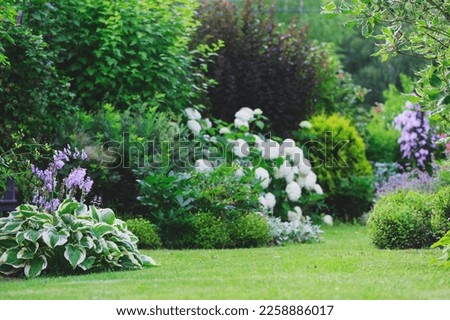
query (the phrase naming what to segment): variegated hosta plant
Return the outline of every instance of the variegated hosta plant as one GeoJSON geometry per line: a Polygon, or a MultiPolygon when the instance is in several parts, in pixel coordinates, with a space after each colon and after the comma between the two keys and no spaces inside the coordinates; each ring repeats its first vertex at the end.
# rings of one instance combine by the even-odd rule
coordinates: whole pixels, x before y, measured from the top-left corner
{"type": "Polygon", "coordinates": [[[85,271],[113,270],[122,269],[135,269],[155,265],[154,261],[149,257],[140,254],[136,246],[138,239],[127,228],[126,223],[116,218],[114,212],[110,209],[100,209],[93,206],[87,206],[73,200],[67,199],[52,213],[45,212],[32,205],[21,205],[7,217],[0,219],[0,274],[7,276],[19,276],[24,275],[28,278],[39,276],[42,272],[53,273],[77,273],[85,271]]]}

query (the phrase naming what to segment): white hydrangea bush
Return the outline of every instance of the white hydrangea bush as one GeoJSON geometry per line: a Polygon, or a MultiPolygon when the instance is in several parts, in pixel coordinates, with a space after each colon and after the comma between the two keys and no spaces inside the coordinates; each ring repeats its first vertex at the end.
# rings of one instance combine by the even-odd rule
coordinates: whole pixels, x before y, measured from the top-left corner
{"type": "Polygon", "coordinates": [[[194,166],[196,170],[207,174],[223,163],[233,165],[236,169],[235,175],[239,177],[250,172],[256,176],[263,191],[259,199],[262,214],[266,217],[271,228],[271,232],[275,243],[280,244],[288,242],[304,242],[319,239],[321,232],[319,226],[314,225],[309,217],[304,215],[301,208],[302,197],[311,194],[323,195],[323,191],[317,180],[317,176],[312,170],[310,162],[304,157],[303,150],[295,145],[295,141],[291,139],[284,140],[274,137],[266,137],[261,134],[255,134],[255,129],[263,130],[265,118],[262,111],[258,109],[253,110],[245,107],[236,112],[235,119],[232,124],[217,120],[215,128],[209,119],[203,118],[197,110],[190,108],[185,110],[188,128],[195,138],[201,142],[203,159],[197,159],[194,166]],[[222,154],[211,154],[210,149],[212,145],[217,145],[216,150],[223,150],[222,154]]]}

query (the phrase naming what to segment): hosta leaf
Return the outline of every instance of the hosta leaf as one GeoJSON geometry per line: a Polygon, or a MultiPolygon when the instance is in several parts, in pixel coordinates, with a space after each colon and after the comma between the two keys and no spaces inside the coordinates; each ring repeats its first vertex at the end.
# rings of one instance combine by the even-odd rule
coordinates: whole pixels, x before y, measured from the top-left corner
{"type": "Polygon", "coordinates": [[[42,238],[45,243],[51,248],[55,248],[56,246],[60,246],[65,244],[67,242],[68,238],[68,233],[63,231],[57,232],[56,233],[54,229],[47,229],[49,230],[45,230],[42,234],[42,238]]]}
{"type": "Polygon", "coordinates": [[[0,267],[0,273],[6,276],[8,276],[18,272],[21,269],[17,269],[12,266],[5,264],[1,264],[0,267]]]}
{"type": "Polygon", "coordinates": [[[86,256],[86,251],[82,246],[78,245],[67,244],[64,254],[64,257],[68,260],[74,270],[80,263],[81,263],[85,260],[86,256]]]}
{"type": "Polygon", "coordinates": [[[92,216],[94,219],[94,220],[99,221],[99,218],[97,209],[93,206],[91,206],[91,210],[92,216]]]}
{"type": "Polygon", "coordinates": [[[32,242],[36,242],[41,236],[41,232],[40,231],[32,230],[27,230],[24,235],[25,239],[26,239],[32,242]]]}
{"type": "Polygon", "coordinates": [[[47,260],[45,256],[41,255],[41,256],[35,258],[25,265],[24,272],[26,277],[29,278],[33,278],[38,276],[47,266],[47,260]]]}
{"type": "Polygon", "coordinates": [[[88,236],[84,236],[80,241],[80,244],[84,247],[88,249],[94,248],[95,244],[92,238],[88,236]]]}
{"type": "Polygon", "coordinates": [[[17,257],[19,259],[30,260],[34,258],[34,253],[25,248],[23,248],[18,252],[17,257]]]}
{"type": "Polygon", "coordinates": [[[13,248],[9,249],[0,256],[0,265],[3,264],[7,264],[17,268],[23,267],[25,263],[24,260],[18,258],[18,254],[20,250],[19,248],[13,248]]]}
{"type": "Polygon", "coordinates": [[[108,248],[109,252],[112,253],[120,253],[120,250],[116,243],[115,243],[111,241],[106,241],[108,248]]]}
{"type": "Polygon", "coordinates": [[[142,255],[141,258],[142,258],[143,266],[146,267],[156,266],[158,265],[152,258],[148,256],[142,255]]]}
{"type": "Polygon", "coordinates": [[[35,206],[23,204],[18,207],[18,211],[25,217],[28,218],[33,216],[38,212],[36,207],[35,206]]]}
{"type": "Polygon", "coordinates": [[[10,248],[18,246],[17,245],[16,239],[12,236],[1,236],[0,239],[0,247],[6,248],[10,248]]]}
{"type": "Polygon", "coordinates": [[[99,221],[111,225],[113,225],[115,221],[115,215],[113,211],[111,209],[107,208],[105,209],[98,209],[98,213],[99,221]]]}
{"type": "Polygon", "coordinates": [[[92,231],[97,237],[101,237],[109,233],[114,233],[115,231],[114,227],[110,225],[103,223],[99,223],[95,225],[92,231]]]}
{"type": "Polygon", "coordinates": [[[25,239],[25,232],[18,232],[16,235],[16,240],[17,244],[21,245],[25,239]]]}
{"type": "Polygon", "coordinates": [[[47,213],[43,212],[35,212],[33,216],[30,217],[30,220],[39,224],[42,225],[46,223],[49,223],[54,224],[54,217],[51,215],[47,213]]]}
{"type": "Polygon", "coordinates": [[[79,208],[80,204],[71,200],[65,200],[60,206],[58,209],[59,216],[60,215],[65,214],[72,213],[79,208]]]}
{"type": "Polygon", "coordinates": [[[5,234],[12,233],[16,233],[20,228],[23,222],[18,222],[12,221],[14,222],[9,222],[2,228],[1,232],[5,234]]]}
{"type": "Polygon", "coordinates": [[[93,266],[96,260],[95,257],[91,256],[84,260],[79,266],[79,267],[85,271],[91,269],[93,266]]]}

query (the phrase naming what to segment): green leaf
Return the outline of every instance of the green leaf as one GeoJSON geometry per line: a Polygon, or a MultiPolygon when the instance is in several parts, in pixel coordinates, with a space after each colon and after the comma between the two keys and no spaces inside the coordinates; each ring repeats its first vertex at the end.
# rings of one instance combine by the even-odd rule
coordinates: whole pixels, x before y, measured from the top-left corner
{"type": "Polygon", "coordinates": [[[69,261],[73,269],[74,269],[81,263],[85,260],[86,256],[86,251],[82,246],[78,245],[68,244],[65,249],[64,256],[65,257],[67,261],[69,261]]]}
{"type": "Polygon", "coordinates": [[[1,230],[3,234],[17,233],[17,232],[20,228],[21,227],[23,222],[18,222],[12,221],[14,222],[10,222],[5,225],[2,230],[1,230]]]}
{"type": "Polygon", "coordinates": [[[80,268],[85,271],[91,269],[93,266],[96,260],[95,257],[91,256],[90,256],[81,263],[79,265],[80,268]]]}
{"type": "Polygon", "coordinates": [[[100,238],[106,234],[110,233],[114,233],[115,231],[114,227],[110,225],[103,223],[99,223],[95,225],[92,231],[94,234],[96,236],[100,238]]]}
{"type": "Polygon", "coordinates": [[[1,236],[0,239],[0,247],[9,248],[16,247],[17,245],[16,238],[15,238],[11,236],[1,236]]]}
{"type": "Polygon", "coordinates": [[[263,129],[264,127],[264,122],[259,120],[255,122],[255,124],[258,128],[263,129]]]}
{"type": "Polygon", "coordinates": [[[60,215],[69,213],[73,213],[76,209],[77,210],[80,205],[80,204],[69,199],[63,202],[58,209],[59,216],[60,215]]]}
{"type": "Polygon", "coordinates": [[[41,232],[40,231],[32,230],[27,230],[24,235],[25,239],[26,239],[32,242],[36,242],[41,236],[41,232]]]}
{"type": "Polygon", "coordinates": [[[19,259],[30,260],[34,258],[34,253],[29,251],[27,248],[23,248],[18,252],[17,257],[19,259]]]}
{"type": "Polygon", "coordinates": [[[110,225],[113,225],[115,221],[115,215],[113,211],[111,209],[107,208],[105,209],[99,209],[98,212],[99,221],[102,222],[106,223],[110,225]]]}
{"type": "Polygon", "coordinates": [[[12,266],[16,268],[24,267],[25,263],[22,259],[18,259],[18,254],[20,250],[19,248],[12,248],[10,249],[9,249],[0,256],[0,265],[4,263],[12,266]]]}
{"type": "Polygon", "coordinates": [[[62,231],[57,232],[53,229],[46,229],[42,234],[42,240],[51,248],[55,248],[56,246],[60,246],[65,244],[68,240],[68,234],[67,232],[62,230],[62,231]]]}
{"type": "Polygon", "coordinates": [[[39,276],[42,271],[47,267],[47,260],[45,256],[41,255],[41,256],[35,258],[30,262],[25,265],[24,272],[26,277],[29,278],[33,278],[39,276]]]}
{"type": "Polygon", "coordinates": [[[35,206],[27,205],[23,204],[25,205],[20,205],[18,208],[18,210],[23,216],[27,218],[31,217],[37,213],[38,212],[36,207],[35,206]]]}

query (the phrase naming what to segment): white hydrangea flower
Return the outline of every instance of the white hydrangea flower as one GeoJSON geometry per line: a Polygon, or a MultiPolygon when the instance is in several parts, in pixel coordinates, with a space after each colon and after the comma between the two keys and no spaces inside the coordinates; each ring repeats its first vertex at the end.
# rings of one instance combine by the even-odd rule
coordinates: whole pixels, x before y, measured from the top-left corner
{"type": "Polygon", "coordinates": [[[244,140],[242,139],[238,139],[234,142],[233,153],[240,158],[241,158],[248,156],[250,153],[249,146],[247,142],[244,140]]]}
{"type": "Polygon", "coordinates": [[[253,114],[256,115],[262,115],[263,113],[263,111],[259,108],[257,108],[253,110],[253,114]]]}
{"type": "Polygon", "coordinates": [[[296,183],[297,181],[297,183],[300,187],[301,188],[305,188],[306,184],[306,177],[301,175],[297,178],[296,183]]]}
{"type": "Polygon", "coordinates": [[[189,128],[194,135],[199,135],[199,134],[201,130],[202,129],[200,123],[195,120],[189,120],[187,123],[188,128],[189,128]]]}
{"type": "Polygon", "coordinates": [[[276,204],[276,200],[275,196],[271,193],[267,193],[267,194],[260,196],[258,200],[259,200],[259,202],[263,207],[264,209],[268,211],[272,211],[276,204]]]}
{"type": "Polygon", "coordinates": [[[249,128],[249,124],[248,121],[243,121],[242,119],[238,118],[237,118],[234,120],[234,124],[235,128],[239,129],[243,126],[249,128]]]}
{"type": "Polygon", "coordinates": [[[269,139],[268,140],[259,144],[258,147],[261,151],[263,156],[266,160],[273,160],[279,157],[280,153],[280,147],[279,143],[273,140],[269,139]]]}
{"type": "Polygon", "coordinates": [[[204,159],[200,159],[196,161],[195,166],[195,170],[200,173],[209,173],[213,171],[214,169],[213,164],[208,160],[204,159]]]}
{"type": "Polygon", "coordinates": [[[205,129],[210,129],[212,127],[212,123],[209,118],[205,118],[204,121],[205,129]]]}
{"type": "Polygon", "coordinates": [[[304,158],[300,160],[298,164],[299,172],[300,175],[307,176],[312,171],[311,169],[311,165],[309,161],[306,159],[304,158]]]}
{"type": "Polygon", "coordinates": [[[296,146],[290,150],[288,150],[286,151],[291,152],[291,154],[287,154],[288,157],[293,161],[295,165],[298,165],[304,158],[304,154],[302,149],[296,146]]]}
{"type": "Polygon", "coordinates": [[[312,124],[308,121],[301,121],[300,123],[300,127],[303,128],[309,129],[312,128],[312,124]]]}
{"type": "Polygon", "coordinates": [[[255,146],[259,146],[260,144],[264,142],[264,140],[260,137],[257,135],[253,135],[253,136],[255,140],[255,146]]]}
{"type": "Polygon", "coordinates": [[[265,195],[266,202],[269,209],[273,210],[276,204],[276,200],[275,196],[271,193],[270,192],[265,195]]]}
{"type": "Polygon", "coordinates": [[[310,190],[314,190],[317,181],[317,177],[315,173],[311,171],[306,177],[305,180],[305,185],[306,189],[310,190]]]}
{"type": "Polygon", "coordinates": [[[320,195],[323,195],[323,191],[322,187],[318,184],[315,184],[314,189],[315,192],[320,195]]]}
{"type": "Polygon", "coordinates": [[[185,108],[185,112],[189,120],[200,120],[202,117],[199,111],[195,109],[191,108],[187,108],[186,110],[185,108]]]}
{"type": "Polygon", "coordinates": [[[295,202],[299,200],[301,196],[301,189],[299,185],[294,181],[287,185],[285,190],[288,196],[289,200],[295,202]]]}
{"type": "Polygon", "coordinates": [[[294,166],[288,161],[285,160],[281,166],[279,168],[277,167],[274,168],[274,178],[276,179],[280,179],[284,178],[288,184],[294,180],[295,176],[298,172],[298,167],[294,166]]]}
{"type": "Polygon", "coordinates": [[[302,211],[300,207],[296,206],[294,209],[294,211],[288,211],[288,219],[291,223],[293,221],[297,221],[301,220],[302,216],[302,211]]]}
{"type": "Polygon", "coordinates": [[[280,150],[280,154],[284,156],[291,156],[293,153],[295,149],[293,148],[296,148],[295,141],[291,139],[285,139],[282,144],[280,150]]]}
{"type": "Polygon", "coordinates": [[[219,131],[220,134],[228,134],[230,133],[230,129],[226,127],[222,127],[219,131]]]}
{"type": "Polygon", "coordinates": [[[255,177],[260,180],[261,180],[261,186],[265,189],[269,186],[270,182],[270,177],[269,172],[265,169],[261,167],[258,167],[255,171],[255,177]]]}
{"type": "Polygon", "coordinates": [[[254,118],[254,114],[252,109],[245,107],[243,108],[242,108],[235,114],[235,118],[238,119],[242,120],[244,122],[248,122],[253,120],[254,118]]]}
{"type": "Polygon", "coordinates": [[[325,215],[322,220],[323,220],[323,221],[326,225],[333,226],[333,218],[329,215],[325,215]]]}

